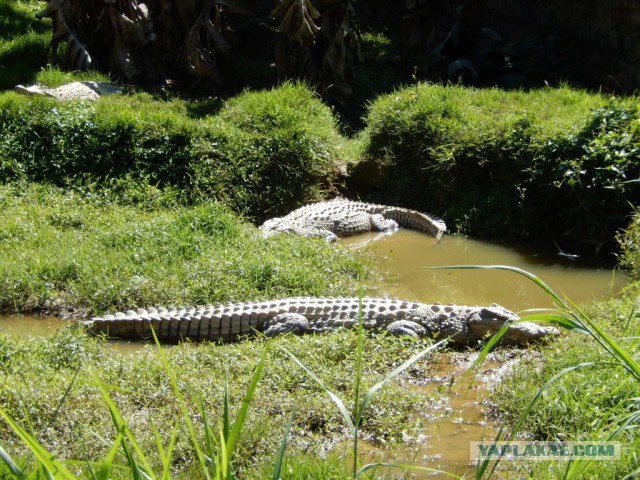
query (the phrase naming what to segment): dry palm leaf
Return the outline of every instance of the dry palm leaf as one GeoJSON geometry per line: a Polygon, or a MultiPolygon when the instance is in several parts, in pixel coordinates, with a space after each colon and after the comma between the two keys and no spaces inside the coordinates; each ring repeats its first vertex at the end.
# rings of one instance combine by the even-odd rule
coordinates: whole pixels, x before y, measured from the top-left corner
{"type": "Polygon", "coordinates": [[[35,16],[39,19],[47,17],[52,18],[53,33],[50,45],[52,62],[57,62],[57,53],[58,47],[61,42],[66,42],[67,44],[61,64],[66,68],[77,70],[87,70],[92,63],[92,59],[85,44],[80,40],[72,27],[72,12],[69,3],[65,0],[49,0],[44,9],[35,16]]]}
{"type": "Polygon", "coordinates": [[[310,0],[282,0],[272,13],[280,22],[278,30],[292,40],[302,45],[308,46],[313,44],[315,40],[315,36],[319,29],[313,20],[320,17],[320,13],[316,10],[310,0]]]}

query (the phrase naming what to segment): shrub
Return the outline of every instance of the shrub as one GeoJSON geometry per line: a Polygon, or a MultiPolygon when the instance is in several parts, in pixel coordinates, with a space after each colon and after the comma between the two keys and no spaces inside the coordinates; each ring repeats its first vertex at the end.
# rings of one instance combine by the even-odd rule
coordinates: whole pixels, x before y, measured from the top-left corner
{"type": "Polygon", "coordinates": [[[215,115],[196,115],[187,103],[179,100],[164,102],[142,95],[103,98],[97,103],[70,102],[58,103],[46,98],[24,98],[10,92],[0,96],[0,176],[5,179],[50,182],[59,186],[86,185],[121,177],[163,188],[177,188],[188,202],[214,199],[261,220],[273,215],[285,213],[303,203],[320,198],[321,191],[334,187],[337,147],[342,142],[330,111],[303,85],[286,84],[270,91],[246,93],[230,101],[215,115]]]}
{"type": "Polygon", "coordinates": [[[617,228],[622,228],[628,210],[627,201],[632,201],[639,193],[628,180],[638,176],[638,116],[631,100],[616,100],[567,88],[506,92],[495,89],[479,90],[461,87],[421,84],[379,98],[370,106],[364,136],[366,157],[376,162],[388,182],[372,198],[441,214],[455,230],[496,238],[516,237],[547,238],[567,237],[572,240],[600,245],[612,241],[617,228]]]}
{"type": "Polygon", "coordinates": [[[629,204],[637,204],[640,199],[640,191],[637,181],[640,176],[640,120],[636,106],[613,102],[608,105],[594,110],[584,126],[575,133],[551,138],[534,159],[525,187],[532,193],[525,203],[524,208],[533,225],[541,226],[543,230],[567,237],[588,239],[598,247],[607,242],[612,243],[616,231],[626,226],[631,209],[629,204]]]}

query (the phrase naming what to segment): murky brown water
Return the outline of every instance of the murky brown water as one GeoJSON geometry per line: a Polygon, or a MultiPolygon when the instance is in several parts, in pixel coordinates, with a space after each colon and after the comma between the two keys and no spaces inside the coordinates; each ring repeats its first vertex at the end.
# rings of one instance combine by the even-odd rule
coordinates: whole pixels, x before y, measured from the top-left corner
{"type": "MultiPolygon", "coordinates": [[[[423,270],[418,267],[450,265],[508,265],[521,268],[537,275],[559,294],[564,294],[576,303],[583,303],[619,293],[626,283],[624,273],[614,272],[612,267],[594,264],[579,258],[571,259],[558,255],[558,251],[523,250],[493,243],[458,237],[446,236],[438,243],[424,234],[402,229],[392,235],[379,237],[374,241],[365,243],[377,235],[343,239],[344,243],[370,249],[379,265],[388,273],[394,284],[384,286],[383,290],[390,295],[429,303],[485,304],[498,303],[516,312],[532,308],[553,308],[552,302],[544,292],[529,280],[512,272],[484,270],[423,270]]],[[[432,412],[424,412],[422,438],[402,446],[389,449],[364,444],[360,460],[362,464],[377,462],[402,463],[430,468],[473,478],[474,463],[469,457],[470,441],[493,440],[497,429],[488,416],[488,385],[498,380],[492,372],[500,367],[500,363],[486,362],[481,369],[482,373],[469,389],[464,383],[454,383],[454,388],[449,388],[452,379],[458,381],[467,370],[469,363],[454,361],[455,354],[442,356],[435,375],[423,386],[413,387],[429,396],[436,392],[443,393],[443,403],[432,412]]],[[[413,471],[406,477],[419,479],[452,478],[442,474],[413,471]]],[[[386,470],[382,469],[378,472],[401,476],[401,469],[386,470]]]]}
{"type": "MultiPolygon", "coordinates": [[[[563,293],[578,304],[618,293],[625,284],[624,274],[614,274],[612,268],[588,264],[580,259],[571,260],[560,256],[555,252],[539,252],[447,235],[437,244],[426,235],[402,229],[394,234],[366,243],[373,235],[342,240],[345,244],[358,245],[373,252],[379,265],[388,272],[394,284],[383,286],[382,290],[390,295],[417,301],[465,304],[483,304],[498,303],[516,312],[531,308],[552,307],[551,301],[539,288],[525,278],[509,272],[480,270],[423,270],[418,267],[428,266],[475,264],[495,264],[516,266],[536,274],[559,293],[563,293]]],[[[437,469],[460,475],[473,476],[473,467],[469,455],[469,442],[494,438],[495,429],[487,415],[486,399],[488,395],[487,375],[479,377],[470,388],[456,384],[451,388],[452,379],[457,380],[463,376],[469,364],[455,360],[455,354],[441,356],[435,374],[422,386],[411,386],[428,395],[438,392],[442,402],[435,409],[414,420],[423,423],[422,433],[418,439],[391,450],[363,443],[360,463],[379,462],[405,463],[437,469]]],[[[0,315],[0,333],[21,336],[49,336],[65,323],[55,318],[0,315]]],[[[122,342],[110,344],[118,351],[129,353],[138,351],[141,344],[122,342]]],[[[411,478],[441,478],[428,473],[413,471],[411,478]]],[[[489,372],[499,364],[484,364],[482,371],[489,372]]],[[[386,472],[393,475],[401,473],[398,469],[386,472]]]]}
{"type": "MultiPolygon", "coordinates": [[[[554,253],[531,250],[522,250],[502,245],[460,237],[446,236],[437,244],[428,235],[402,229],[392,235],[382,237],[361,247],[373,252],[380,266],[390,274],[393,284],[382,289],[391,295],[416,301],[467,304],[483,304],[497,303],[516,312],[530,308],[544,308],[553,306],[547,295],[529,280],[512,272],[483,270],[423,270],[418,267],[452,265],[493,264],[519,267],[537,275],[558,293],[562,293],[578,304],[617,293],[624,287],[626,280],[622,272],[614,273],[611,266],[594,265],[582,259],[570,260],[554,253]]],[[[348,244],[362,243],[366,238],[360,237],[342,240],[348,244]]]]}
{"type": "MultiPolygon", "coordinates": [[[[436,356],[433,361],[434,366],[429,378],[411,388],[433,399],[433,406],[428,411],[422,412],[412,421],[420,423],[418,438],[408,438],[405,443],[391,447],[379,446],[363,441],[359,450],[360,465],[371,463],[402,464],[420,467],[425,470],[404,470],[400,468],[378,467],[374,478],[413,478],[418,479],[451,478],[450,474],[472,478],[475,467],[474,461],[470,459],[470,441],[491,441],[495,436],[497,429],[488,416],[489,388],[508,366],[497,358],[501,355],[490,355],[491,359],[485,361],[475,376],[465,375],[476,354],[456,353],[445,353],[436,356]],[[426,469],[441,471],[446,473],[437,473],[426,469]]],[[[352,447],[347,443],[345,450],[352,447]]]]}
{"type": "Polygon", "coordinates": [[[28,337],[43,336],[50,336],[67,323],[55,317],[44,317],[0,314],[0,334],[4,334],[12,336],[28,337]]]}

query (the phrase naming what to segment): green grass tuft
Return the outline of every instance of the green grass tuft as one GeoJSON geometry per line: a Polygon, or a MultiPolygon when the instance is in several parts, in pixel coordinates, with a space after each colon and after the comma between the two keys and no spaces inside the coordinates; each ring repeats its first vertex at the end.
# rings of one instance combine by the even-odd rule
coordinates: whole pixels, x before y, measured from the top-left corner
{"type": "MultiPolygon", "coordinates": [[[[640,189],[637,184],[629,181],[640,175],[640,139],[638,127],[639,116],[634,98],[618,99],[563,87],[526,91],[513,91],[419,84],[377,98],[370,106],[362,136],[366,158],[376,166],[378,181],[383,184],[370,198],[388,203],[403,205],[442,215],[452,230],[496,238],[561,238],[591,244],[598,248],[605,244],[611,248],[616,230],[625,226],[630,204],[640,203],[640,189]]],[[[359,181],[357,167],[353,181],[359,181]]]]}

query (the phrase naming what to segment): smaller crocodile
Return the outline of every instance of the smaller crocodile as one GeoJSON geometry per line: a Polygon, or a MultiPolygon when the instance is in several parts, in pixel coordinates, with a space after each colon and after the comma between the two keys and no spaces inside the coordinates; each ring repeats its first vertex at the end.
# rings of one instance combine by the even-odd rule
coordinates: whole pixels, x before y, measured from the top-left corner
{"type": "MultiPolygon", "coordinates": [[[[386,331],[392,334],[404,334],[417,337],[448,338],[456,346],[475,346],[499,330],[505,323],[519,320],[515,314],[495,304],[488,307],[429,304],[383,298],[364,298],[360,301],[357,297],[337,298],[294,297],[274,300],[218,304],[198,307],[152,308],[134,310],[96,317],[83,323],[91,334],[103,334],[114,338],[147,339],[152,337],[151,328],[159,340],[173,342],[183,339],[200,340],[233,341],[242,336],[262,332],[268,337],[283,333],[317,333],[340,327],[352,327],[358,324],[358,319],[361,312],[364,328],[386,331]]],[[[511,324],[502,340],[501,344],[520,345],[544,341],[558,334],[556,328],[542,327],[530,322],[511,324]]]]}
{"type": "Polygon", "coordinates": [[[279,232],[288,232],[307,237],[319,237],[329,241],[335,241],[339,237],[344,237],[372,231],[393,232],[399,227],[403,227],[428,233],[439,240],[447,228],[445,223],[439,218],[410,209],[341,199],[307,205],[295,210],[284,217],[267,220],[260,228],[266,236],[279,232]]]}
{"type": "Polygon", "coordinates": [[[123,87],[114,84],[103,82],[86,81],[82,82],[73,82],[62,85],[56,88],[50,88],[39,85],[24,86],[20,85],[15,86],[15,91],[27,95],[32,95],[52,97],[59,101],[76,100],[83,100],[96,101],[103,95],[109,95],[123,92],[123,87]]]}

